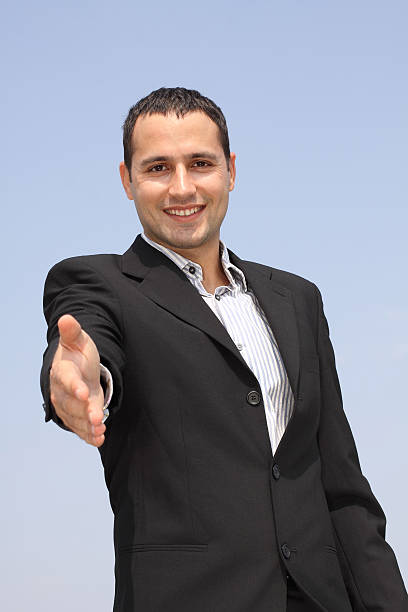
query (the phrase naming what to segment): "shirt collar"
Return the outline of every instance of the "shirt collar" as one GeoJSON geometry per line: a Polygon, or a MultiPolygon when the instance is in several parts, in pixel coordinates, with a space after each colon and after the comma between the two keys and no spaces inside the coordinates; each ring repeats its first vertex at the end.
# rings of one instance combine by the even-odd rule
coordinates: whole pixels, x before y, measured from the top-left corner
{"type": "MultiPolygon", "coordinates": [[[[203,280],[203,275],[201,266],[168,248],[155,242],[142,233],[141,236],[146,242],[164,254],[184,272],[188,276],[194,275],[196,277],[201,281],[203,280]],[[189,271],[194,267],[194,272],[189,271]]],[[[236,286],[237,284],[241,284],[244,290],[247,290],[246,280],[243,272],[230,261],[228,250],[222,241],[220,241],[220,250],[221,262],[224,271],[232,286],[236,286]]]]}

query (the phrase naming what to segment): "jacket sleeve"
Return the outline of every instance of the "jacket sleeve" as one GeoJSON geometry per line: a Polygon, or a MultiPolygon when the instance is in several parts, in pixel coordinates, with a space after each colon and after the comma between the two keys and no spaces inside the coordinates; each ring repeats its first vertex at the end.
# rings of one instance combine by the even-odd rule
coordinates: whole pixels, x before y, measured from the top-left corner
{"type": "Polygon", "coordinates": [[[59,335],[57,324],[59,318],[64,314],[70,314],[76,318],[95,343],[100,355],[100,360],[111,372],[114,383],[113,395],[109,407],[110,416],[106,425],[120,407],[122,398],[122,374],[124,362],[121,313],[119,303],[112,288],[101,272],[88,263],[84,256],[65,260],[55,265],[49,272],[45,283],[43,305],[48,328],[47,336],[48,346],[44,354],[40,382],[44,401],[45,421],[53,420],[63,428],[67,429],[56,414],[50,400],[49,383],[49,375],[53,359],[58,345],[59,335]]]}
{"type": "Polygon", "coordinates": [[[324,313],[320,292],[317,289],[318,315],[318,347],[320,366],[321,388],[321,414],[319,432],[319,444],[322,461],[322,478],[332,522],[342,571],[353,609],[359,612],[408,612],[408,599],[394,553],[385,540],[385,516],[366,479],[362,474],[356,448],[349,424],[343,410],[341,394],[327,322],[324,313]]]}

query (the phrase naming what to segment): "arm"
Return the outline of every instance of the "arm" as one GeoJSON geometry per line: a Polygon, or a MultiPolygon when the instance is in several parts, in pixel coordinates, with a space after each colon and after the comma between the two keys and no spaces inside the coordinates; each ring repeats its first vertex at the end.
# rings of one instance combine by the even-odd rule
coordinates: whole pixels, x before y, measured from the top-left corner
{"type": "Polygon", "coordinates": [[[322,478],[334,530],[343,575],[354,610],[363,612],[408,612],[408,599],[393,551],[385,540],[385,516],[366,479],[362,474],[355,444],[349,425],[343,410],[340,388],[335,365],[335,360],[320,294],[317,289],[318,315],[318,348],[320,364],[321,394],[321,414],[319,430],[319,444],[322,461],[322,478]]]}
{"type": "Polygon", "coordinates": [[[100,384],[100,374],[99,359],[107,366],[115,381],[115,387],[109,410],[112,416],[121,404],[122,388],[121,373],[124,361],[122,341],[120,308],[114,292],[105,278],[83,258],[73,258],[56,265],[49,273],[45,284],[44,297],[44,312],[48,325],[48,347],[45,352],[41,376],[41,384],[47,421],[52,419],[62,427],[73,431],[88,442],[98,446],[102,444],[105,427],[102,423],[103,393],[100,384]]]}

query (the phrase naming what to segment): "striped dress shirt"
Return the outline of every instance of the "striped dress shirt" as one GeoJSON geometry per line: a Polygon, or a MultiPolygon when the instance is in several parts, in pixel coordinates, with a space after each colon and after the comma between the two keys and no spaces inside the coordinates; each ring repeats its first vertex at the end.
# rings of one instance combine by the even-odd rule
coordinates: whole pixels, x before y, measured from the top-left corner
{"type": "Polygon", "coordinates": [[[285,368],[273,333],[254,293],[248,289],[245,277],[242,271],[231,263],[226,247],[220,242],[221,263],[229,285],[216,287],[214,294],[209,293],[203,286],[203,273],[200,265],[157,243],[142,234],[144,240],[169,258],[184,273],[225,328],[259,383],[263,398],[266,420],[272,452],[275,452],[293,411],[294,399],[285,368]]]}

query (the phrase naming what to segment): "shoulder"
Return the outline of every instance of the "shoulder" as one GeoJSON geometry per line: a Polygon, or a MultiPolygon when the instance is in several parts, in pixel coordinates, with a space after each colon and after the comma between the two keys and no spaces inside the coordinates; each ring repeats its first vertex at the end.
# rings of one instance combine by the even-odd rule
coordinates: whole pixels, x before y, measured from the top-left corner
{"type": "Polygon", "coordinates": [[[107,279],[115,277],[121,268],[121,255],[115,254],[97,254],[71,257],[61,260],[52,266],[47,275],[46,284],[52,281],[59,282],[63,284],[67,281],[71,282],[76,278],[80,279],[92,276],[100,276],[107,279]]]}
{"type": "Polygon", "coordinates": [[[247,277],[247,281],[251,286],[251,277],[258,276],[258,280],[261,275],[272,289],[276,293],[280,294],[286,300],[292,303],[297,316],[302,320],[307,320],[310,325],[317,331],[317,327],[319,319],[319,314],[322,309],[322,304],[320,292],[316,285],[311,281],[291,272],[249,261],[243,262],[247,277]]]}
{"type": "Polygon", "coordinates": [[[67,268],[74,268],[78,269],[83,268],[91,268],[97,270],[102,270],[107,267],[120,267],[121,254],[94,254],[92,255],[84,255],[69,257],[62,260],[56,263],[51,267],[50,272],[67,268]]]}
{"type": "Polygon", "coordinates": [[[247,261],[241,260],[248,272],[260,273],[271,280],[276,287],[281,287],[295,295],[304,295],[316,299],[316,295],[319,295],[319,291],[315,283],[294,273],[283,270],[252,261],[247,261]]]}
{"type": "Polygon", "coordinates": [[[121,255],[113,254],[99,254],[93,255],[70,257],[62,260],[52,266],[47,275],[44,284],[43,303],[45,308],[47,304],[52,303],[56,298],[61,299],[63,295],[68,298],[74,296],[77,301],[86,298],[91,298],[95,300],[107,300],[113,303],[117,301],[117,292],[121,276],[121,255]]]}

